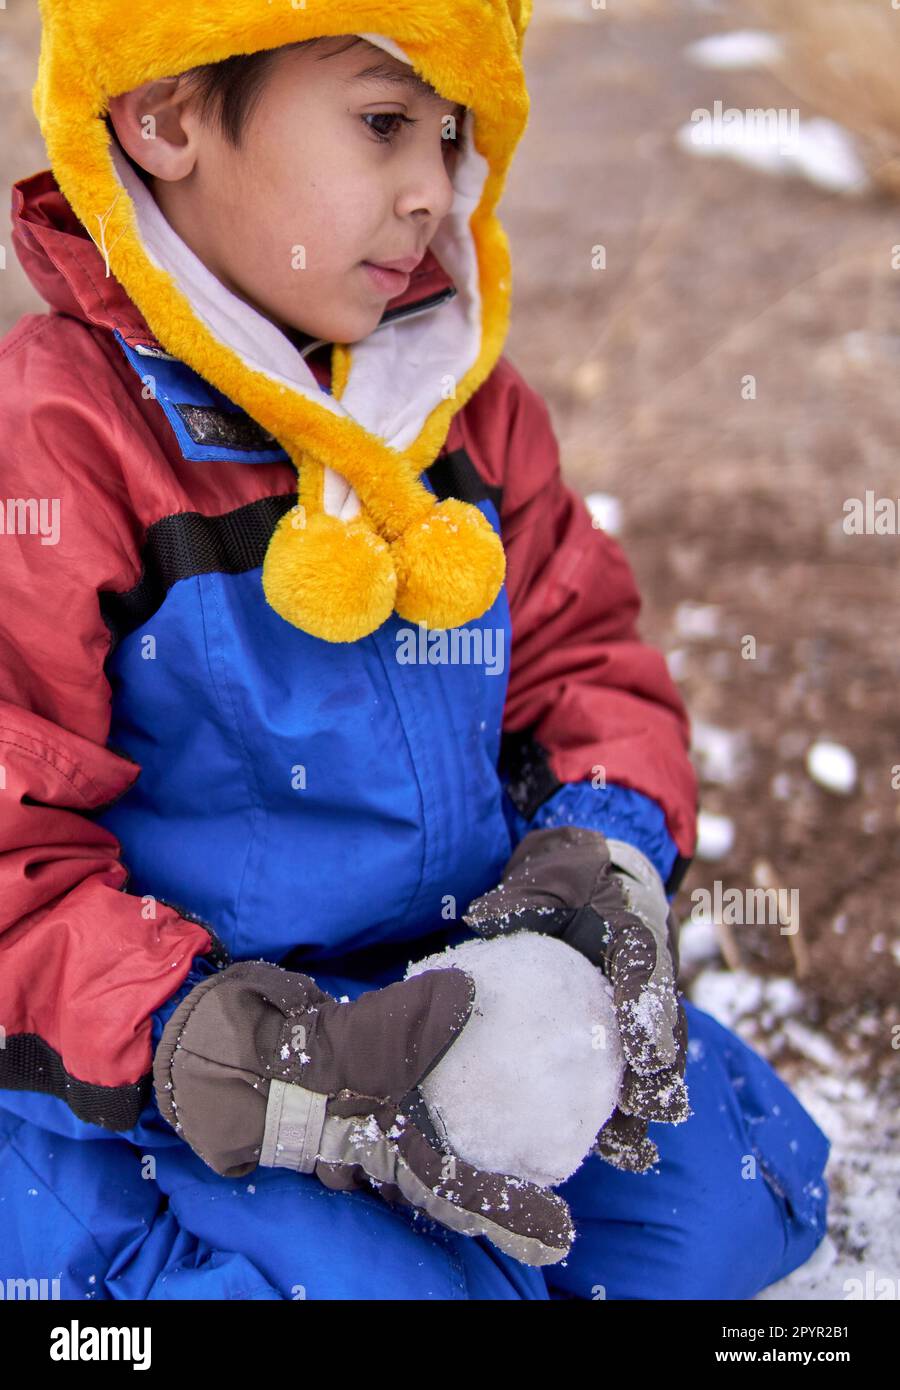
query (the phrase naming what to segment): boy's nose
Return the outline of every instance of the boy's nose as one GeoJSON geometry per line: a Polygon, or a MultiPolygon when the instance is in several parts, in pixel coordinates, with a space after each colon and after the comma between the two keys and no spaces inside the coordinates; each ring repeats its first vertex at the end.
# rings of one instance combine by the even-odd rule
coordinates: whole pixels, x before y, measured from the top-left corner
{"type": "Polygon", "coordinates": [[[416,214],[421,221],[427,216],[437,221],[444,217],[452,205],[454,194],[454,185],[443,154],[439,149],[436,157],[425,157],[418,160],[407,171],[397,198],[397,213],[405,217],[416,214]]]}

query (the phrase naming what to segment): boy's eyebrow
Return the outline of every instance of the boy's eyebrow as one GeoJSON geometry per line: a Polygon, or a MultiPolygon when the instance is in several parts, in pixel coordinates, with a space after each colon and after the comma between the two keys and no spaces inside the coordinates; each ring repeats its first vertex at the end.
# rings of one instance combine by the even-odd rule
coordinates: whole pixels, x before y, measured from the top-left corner
{"type": "MultiPolygon", "coordinates": [[[[405,87],[412,92],[426,97],[443,100],[433,87],[416,74],[399,70],[386,62],[376,62],[363,69],[351,78],[345,80],[349,82],[365,81],[370,82],[389,82],[405,87]]],[[[468,108],[462,103],[455,103],[456,110],[464,114],[468,108]]]]}

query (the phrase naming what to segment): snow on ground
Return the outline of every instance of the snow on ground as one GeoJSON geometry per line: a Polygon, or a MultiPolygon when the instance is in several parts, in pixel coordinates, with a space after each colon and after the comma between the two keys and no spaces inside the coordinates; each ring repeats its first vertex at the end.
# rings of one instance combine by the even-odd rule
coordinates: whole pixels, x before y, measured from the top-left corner
{"type": "Polygon", "coordinates": [[[682,149],[698,155],[731,158],[761,171],[783,176],[800,176],[829,192],[858,196],[869,192],[871,184],[852,137],[842,126],[824,117],[801,119],[789,110],[768,110],[725,108],[717,111],[715,104],[708,113],[694,117],[679,128],[675,139],[682,149]]]}
{"type": "Polygon", "coordinates": [[[729,817],[701,810],[698,815],[697,826],[697,840],[695,852],[697,858],[706,861],[713,861],[725,858],[732,850],[735,838],[735,828],[733,820],[729,817]]]}
{"type": "Polygon", "coordinates": [[[776,36],[765,31],[741,30],[707,36],[689,45],[685,50],[685,56],[699,66],[718,69],[746,68],[775,63],[784,57],[784,47],[782,41],[776,36]]]}
{"type": "Polygon", "coordinates": [[[603,530],[607,533],[615,536],[621,533],[623,524],[622,507],[619,499],[609,494],[600,492],[592,492],[584,499],[591,513],[595,527],[603,530]]]}
{"type": "Polygon", "coordinates": [[[720,953],[718,930],[714,920],[709,914],[695,910],[691,917],[681,924],[678,942],[678,951],[681,970],[686,970],[699,967],[706,962],[718,958],[720,953]]]}
{"type": "Polygon", "coordinates": [[[806,758],[806,766],[811,777],[826,789],[842,794],[848,794],[853,791],[857,780],[857,771],[856,762],[852,754],[844,746],[825,740],[818,740],[809,748],[806,758]]]}
{"type": "Polygon", "coordinates": [[[834,1075],[816,1064],[794,1075],[786,1068],[778,1069],[833,1144],[826,1175],[830,1187],[829,1234],[809,1262],[758,1295],[761,1300],[846,1299],[857,1293],[857,1286],[846,1281],[860,1280],[863,1296],[872,1299],[880,1279],[896,1300],[900,1295],[900,1124],[895,1113],[888,1113],[857,1079],[834,1075]]]}
{"type": "MultiPolygon", "coordinates": [[[[900,1297],[900,1120],[895,1109],[877,1098],[828,1039],[802,1022],[803,995],[790,978],[759,978],[744,970],[723,970],[716,964],[697,975],[687,992],[694,1003],[734,1031],[768,1058],[830,1140],[832,1147],[825,1175],[829,1185],[829,1232],[809,1261],[756,1296],[761,1300],[844,1300],[854,1297],[900,1297]],[[779,1061],[775,1055],[786,1041],[804,1060],[779,1061]],[[776,1024],[777,1032],[764,1039],[756,1024],[757,1018],[767,1029],[776,1024]]],[[[686,963],[714,955],[714,938],[697,923],[686,923],[684,932],[692,931],[686,963]]]]}
{"type": "Polygon", "coordinates": [[[720,606],[684,601],[678,604],[673,615],[673,627],[678,636],[688,640],[709,640],[718,637],[720,633],[722,616],[720,606]]]}
{"type": "Polygon", "coordinates": [[[691,752],[703,781],[726,785],[731,785],[740,781],[749,764],[750,756],[750,739],[747,731],[732,731],[711,724],[698,718],[693,718],[691,734],[692,739],[691,752]]]}

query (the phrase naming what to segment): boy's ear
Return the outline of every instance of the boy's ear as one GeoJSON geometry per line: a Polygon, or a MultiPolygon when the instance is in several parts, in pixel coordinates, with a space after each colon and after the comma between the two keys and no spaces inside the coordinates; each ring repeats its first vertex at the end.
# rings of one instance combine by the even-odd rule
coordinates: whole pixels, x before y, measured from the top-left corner
{"type": "Polygon", "coordinates": [[[176,180],[186,177],[192,170],[197,156],[198,123],[190,107],[183,84],[177,76],[151,81],[120,95],[110,98],[108,105],[109,116],[120,144],[127,154],[143,169],[155,177],[167,180],[176,180]]]}

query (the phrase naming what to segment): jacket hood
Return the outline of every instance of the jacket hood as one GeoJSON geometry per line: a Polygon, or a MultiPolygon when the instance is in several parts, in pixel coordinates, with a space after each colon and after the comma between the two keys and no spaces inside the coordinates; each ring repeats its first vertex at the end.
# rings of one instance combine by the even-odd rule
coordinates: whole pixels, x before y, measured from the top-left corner
{"type": "MultiPolygon", "coordinates": [[[[528,99],[520,56],[531,0],[455,0],[449,5],[400,0],[378,31],[375,7],[353,3],[292,7],[260,6],[257,0],[195,0],[188,6],[168,0],[125,14],[118,0],[41,0],[43,36],[34,103],[57,185],[105,264],[103,293],[114,281],[161,349],[189,365],[278,439],[298,470],[298,504],[279,522],[266,554],[262,578],[267,600],[287,621],[328,641],[351,641],[372,631],[395,611],[407,620],[447,628],[479,618],[494,602],[504,577],[505,559],[499,537],[478,508],[449,497],[439,504],[419,479],[444,444],[452,418],[487,378],[502,353],[508,327],[511,277],[508,243],[496,211],[511,160],[527,121],[528,99]],[[445,274],[453,292],[423,305],[420,281],[411,283],[403,301],[391,301],[377,328],[358,343],[332,346],[332,395],[322,392],[303,354],[274,324],[228,291],[177,236],[107,130],[105,118],[110,98],[148,81],[231,56],[325,35],[357,35],[403,60],[449,101],[465,104],[464,147],[454,169],[454,202],[434,236],[420,272],[445,274]]],[[[37,287],[48,297],[73,293],[51,277],[37,287]]]]}

